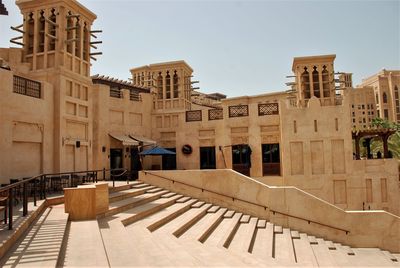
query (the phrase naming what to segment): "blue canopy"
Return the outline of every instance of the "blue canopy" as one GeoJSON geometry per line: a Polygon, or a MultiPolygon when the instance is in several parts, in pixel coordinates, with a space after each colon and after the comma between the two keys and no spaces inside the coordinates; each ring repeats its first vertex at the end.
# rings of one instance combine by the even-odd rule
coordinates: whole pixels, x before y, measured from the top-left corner
{"type": "Polygon", "coordinates": [[[176,153],[172,151],[170,151],[161,147],[157,147],[159,146],[152,148],[147,150],[140,153],[138,154],[143,155],[172,155],[176,155],[176,153]]]}

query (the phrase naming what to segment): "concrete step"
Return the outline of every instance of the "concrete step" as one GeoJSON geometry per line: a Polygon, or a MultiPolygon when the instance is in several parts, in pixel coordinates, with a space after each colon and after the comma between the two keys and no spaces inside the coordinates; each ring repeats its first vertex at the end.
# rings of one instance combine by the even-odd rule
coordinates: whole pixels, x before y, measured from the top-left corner
{"type": "Polygon", "coordinates": [[[185,212],[162,226],[153,232],[160,232],[172,234],[176,235],[178,237],[189,228],[194,224],[202,217],[206,214],[207,210],[211,207],[211,204],[204,204],[204,202],[195,201],[191,206],[190,209],[186,210],[185,212]],[[203,203],[203,206],[199,207],[199,203],[203,203]],[[197,208],[193,208],[194,205],[197,208]]]}
{"type": "Polygon", "coordinates": [[[80,266],[85,267],[109,267],[106,250],[104,248],[99,226],[97,220],[91,220],[89,221],[75,221],[69,222],[69,228],[67,229],[65,250],[63,253],[64,259],[62,262],[62,267],[76,267],[80,266]]]}
{"type": "Polygon", "coordinates": [[[222,220],[224,215],[227,210],[226,208],[220,208],[214,213],[208,213],[197,223],[180,237],[182,239],[191,239],[197,241],[204,242],[207,238],[219,224],[222,220]]]}
{"type": "MultiPolygon", "coordinates": [[[[274,253],[275,253],[274,257],[279,260],[289,263],[294,263],[296,262],[296,258],[294,250],[293,245],[290,229],[286,228],[282,228],[282,233],[276,232],[275,233],[275,237],[274,242],[275,240],[274,253]]],[[[277,230],[277,228],[274,229],[277,230]]]]}
{"type": "Polygon", "coordinates": [[[115,187],[112,187],[112,181],[108,181],[109,185],[109,192],[112,193],[125,190],[128,190],[132,188],[138,188],[147,186],[149,185],[145,183],[140,181],[133,181],[128,184],[125,182],[116,182],[116,183],[115,187]]]}
{"type": "Polygon", "coordinates": [[[186,213],[187,219],[188,220],[183,220],[181,221],[182,223],[178,228],[174,230],[173,235],[177,237],[179,237],[188,230],[195,224],[200,220],[207,214],[207,210],[211,208],[213,206],[210,204],[203,204],[202,206],[193,208],[194,205],[195,207],[197,203],[196,202],[193,206],[192,204],[192,209],[186,213]]]}
{"type": "Polygon", "coordinates": [[[319,266],[337,266],[337,264],[331,253],[331,250],[329,250],[323,239],[319,238],[315,238],[317,244],[311,244],[314,254],[319,266]]]}
{"type": "Polygon", "coordinates": [[[99,216],[102,217],[106,217],[120,213],[124,211],[144,204],[158,199],[164,194],[168,193],[167,189],[156,193],[147,193],[137,196],[124,199],[120,201],[114,202],[110,204],[108,212],[107,212],[102,215],[99,216]]]}
{"type": "MultiPolygon", "coordinates": [[[[214,247],[207,247],[196,241],[184,239],[174,237],[172,234],[160,232],[153,232],[151,235],[154,240],[162,247],[165,252],[173,252],[174,257],[173,260],[175,267],[192,267],[196,266],[205,267],[209,266],[212,267],[220,267],[224,266],[233,267],[262,267],[261,263],[251,258],[247,257],[238,256],[226,250],[214,247]]],[[[142,232],[139,226],[135,228],[128,228],[133,237],[138,232],[142,232]]]]}
{"type": "Polygon", "coordinates": [[[325,244],[327,245],[329,250],[336,250],[336,247],[332,241],[329,241],[325,240],[325,244]]]}
{"type": "MultiPolygon", "coordinates": [[[[339,243],[333,243],[334,247],[335,245],[336,250],[331,250],[330,253],[333,257],[338,266],[355,266],[354,263],[355,259],[355,255],[348,255],[348,253],[350,249],[349,247],[345,247],[343,246],[339,243]]],[[[353,253],[354,253],[352,249],[351,251],[353,253]]]]}
{"type": "MultiPolygon", "coordinates": [[[[235,226],[238,224],[242,215],[242,213],[236,213],[230,218],[225,218],[226,213],[223,219],[218,226],[208,237],[203,243],[207,245],[220,246],[222,247],[224,245],[231,234],[233,229],[238,227],[235,226]]],[[[230,216],[230,211],[228,211],[228,216],[230,216]]]]}
{"type": "Polygon", "coordinates": [[[150,234],[147,230],[135,233],[135,236],[128,232],[129,228],[124,227],[119,218],[112,217],[103,218],[98,220],[100,229],[103,239],[109,262],[111,267],[132,267],[136,266],[140,267],[167,266],[174,267],[173,256],[169,253],[164,251],[162,247],[155,241],[151,238],[150,234]]]}
{"type": "Polygon", "coordinates": [[[14,247],[0,261],[1,267],[56,267],[62,246],[68,219],[68,214],[64,213],[64,206],[54,206],[46,209],[36,222],[32,226],[32,227],[24,238],[16,243],[14,247]]]}
{"type": "Polygon", "coordinates": [[[157,213],[153,219],[148,218],[149,223],[147,225],[147,229],[151,232],[153,232],[162,226],[168,223],[184,213],[190,209],[193,204],[197,202],[197,199],[188,199],[184,202],[182,203],[178,203],[180,199],[179,198],[174,205],[165,209],[164,211],[157,213]]]}
{"type": "MultiPolygon", "coordinates": [[[[396,262],[393,262],[384,252],[377,248],[353,248],[355,255],[347,255],[347,257],[350,261],[352,266],[365,267],[392,267],[396,266],[396,262]]],[[[337,262],[336,258],[335,259],[337,262]]]]}
{"type": "Polygon", "coordinates": [[[168,207],[174,204],[178,199],[182,197],[181,195],[175,195],[175,196],[164,198],[160,198],[149,203],[144,204],[142,205],[126,211],[120,215],[118,216],[123,219],[121,221],[124,226],[126,226],[144,218],[151,215],[156,213],[167,207],[168,207]]]}
{"type": "Polygon", "coordinates": [[[293,237],[293,230],[292,232],[292,237],[293,241],[294,251],[296,255],[296,259],[297,263],[303,266],[315,267],[318,266],[318,262],[317,262],[313,252],[313,250],[308,239],[306,234],[302,233],[299,233],[297,237],[296,234],[293,237]]]}
{"type": "MultiPolygon", "coordinates": [[[[264,228],[257,228],[256,231],[255,239],[253,247],[251,253],[255,256],[266,261],[267,263],[273,257],[274,241],[274,225],[267,221],[264,228]]],[[[261,222],[259,226],[264,226],[263,222],[261,222]]]]}
{"type": "Polygon", "coordinates": [[[400,261],[400,259],[399,259],[395,256],[389,252],[387,251],[383,251],[385,250],[381,251],[384,256],[390,260],[395,263],[399,263],[400,261]]]}
{"type": "Polygon", "coordinates": [[[139,188],[140,189],[135,188],[131,188],[131,189],[114,192],[109,195],[109,202],[111,203],[116,202],[121,200],[126,199],[130,197],[138,196],[144,194],[148,190],[156,188],[155,186],[145,186],[147,187],[139,188]]]}
{"type": "Polygon", "coordinates": [[[247,216],[244,220],[243,217],[247,215],[244,215],[241,220],[240,224],[229,246],[229,249],[237,252],[248,253],[253,244],[254,235],[258,219],[255,217],[251,217],[247,222],[247,216]],[[243,223],[242,220],[244,221],[243,223]]]}

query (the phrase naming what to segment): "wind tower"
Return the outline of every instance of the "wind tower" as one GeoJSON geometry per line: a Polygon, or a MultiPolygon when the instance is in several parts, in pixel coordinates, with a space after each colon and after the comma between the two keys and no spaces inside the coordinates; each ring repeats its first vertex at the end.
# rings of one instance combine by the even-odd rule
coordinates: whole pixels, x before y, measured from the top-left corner
{"type": "Polygon", "coordinates": [[[322,106],[335,105],[335,85],[334,62],[336,55],[324,55],[320,56],[298,57],[294,57],[292,68],[295,78],[295,83],[294,83],[297,94],[298,105],[301,107],[306,107],[310,98],[314,97],[314,96],[320,100],[322,106]]]}
{"type": "MultiPolygon", "coordinates": [[[[92,85],[90,74],[91,59],[95,60],[95,56],[102,52],[92,52],[101,41],[92,41],[100,31],[92,31],[92,25],[97,16],[75,0],[45,0],[41,1],[29,0],[17,0],[16,3],[20,9],[23,16],[23,24],[11,28],[22,35],[11,39],[12,43],[22,46],[22,62],[29,63],[30,75],[36,79],[48,82],[53,85],[54,113],[54,140],[53,144],[54,166],[54,171],[75,170],[84,170],[91,167],[92,126],[92,104],[90,100],[92,85]]],[[[50,98],[46,95],[41,98],[50,98]]]]}

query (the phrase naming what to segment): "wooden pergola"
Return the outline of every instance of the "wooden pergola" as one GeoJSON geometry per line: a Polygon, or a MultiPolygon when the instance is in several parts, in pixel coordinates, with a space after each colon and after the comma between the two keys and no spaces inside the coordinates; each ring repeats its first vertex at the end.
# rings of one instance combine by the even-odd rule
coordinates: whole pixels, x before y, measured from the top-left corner
{"type": "Polygon", "coordinates": [[[352,133],[352,137],[355,141],[355,147],[356,151],[355,156],[358,161],[360,158],[360,146],[359,142],[363,137],[366,143],[367,153],[367,158],[372,158],[370,151],[370,143],[372,139],[376,137],[380,137],[383,143],[383,158],[390,158],[388,147],[388,138],[397,131],[393,129],[381,128],[375,128],[377,129],[357,130],[353,130],[352,133]]]}

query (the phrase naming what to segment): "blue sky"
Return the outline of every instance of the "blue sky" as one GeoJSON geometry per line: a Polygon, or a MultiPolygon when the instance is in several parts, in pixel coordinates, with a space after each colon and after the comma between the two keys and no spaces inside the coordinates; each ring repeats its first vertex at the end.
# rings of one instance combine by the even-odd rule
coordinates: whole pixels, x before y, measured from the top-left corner
{"type": "MultiPolygon", "coordinates": [[[[400,1],[156,1],[80,0],[99,17],[94,24],[94,29],[102,29],[100,50],[105,54],[93,63],[92,74],[99,73],[125,79],[130,78],[129,68],[157,62],[184,59],[194,70],[194,79],[200,81],[201,92],[221,92],[229,96],[252,95],[281,90],[285,90],[286,75],[290,75],[293,56],[300,56],[326,54],[336,54],[335,71],[351,72],[356,85],[361,79],[377,72],[383,68],[392,69],[400,69],[400,1]]],[[[16,35],[8,27],[20,24],[21,18],[13,0],[3,0],[10,13],[8,17],[0,16],[0,47],[8,47],[10,38],[16,35]]]]}

